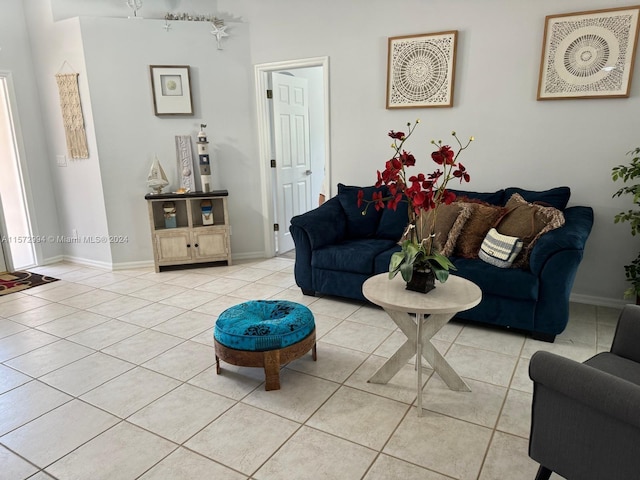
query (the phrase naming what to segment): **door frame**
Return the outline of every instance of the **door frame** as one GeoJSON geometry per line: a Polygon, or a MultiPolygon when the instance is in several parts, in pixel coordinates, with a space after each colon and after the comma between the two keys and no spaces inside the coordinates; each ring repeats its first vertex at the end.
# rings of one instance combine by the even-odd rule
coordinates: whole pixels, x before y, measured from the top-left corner
{"type": "Polygon", "coordinates": [[[270,105],[265,93],[269,86],[270,73],[275,71],[311,67],[323,67],[323,75],[325,152],[325,175],[327,179],[326,185],[329,190],[326,195],[331,197],[331,165],[330,156],[331,152],[330,143],[329,56],[286,61],[263,63],[254,66],[255,84],[256,89],[257,123],[262,202],[262,216],[264,220],[264,255],[267,259],[276,255],[276,248],[273,227],[275,215],[273,204],[273,198],[274,190],[271,179],[271,169],[270,164],[272,148],[270,105]]]}
{"type": "MultiPolygon", "coordinates": [[[[10,128],[12,128],[14,143],[13,147],[15,151],[17,163],[17,167],[21,191],[25,208],[26,221],[28,228],[30,237],[34,238],[34,221],[36,221],[36,213],[33,208],[34,202],[33,203],[32,189],[28,173],[28,167],[26,163],[26,151],[22,133],[14,85],[13,75],[11,71],[0,69],[0,78],[4,79],[4,83],[6,88],[6,99],[8,106],[8,113],[10,117],[10,128]]],[[[32,251],[35,263],[34,266],[41,264],[43,256],[41,246],[39,242],[30,242],[32,246],[32,251]]],[[[14,267],[11,256],[10,244],[6,242],[4,251],[7,269],[11,271],[14,267]]],[[[1,234],[6,235],[6,229],[3,211],[2,210],[0,217],[2,224],[1,234]]]]}

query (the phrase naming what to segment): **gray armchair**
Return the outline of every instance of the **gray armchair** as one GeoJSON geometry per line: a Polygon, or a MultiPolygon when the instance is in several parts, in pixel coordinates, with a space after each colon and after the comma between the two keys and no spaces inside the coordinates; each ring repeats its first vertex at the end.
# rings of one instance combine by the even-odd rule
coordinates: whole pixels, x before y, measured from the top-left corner
{"type": "Polygon", "coordinates": [[[529,456],[540,464],[536,480],[549,480],[552,471],[570,480],[627,480],[640,478],[640,306],[627,305],[621,313],[610,352],[598,354],[583,363],[576,362],[545,351],[535,352],[530,361],[529,374],[534,383],[529,456]]]}

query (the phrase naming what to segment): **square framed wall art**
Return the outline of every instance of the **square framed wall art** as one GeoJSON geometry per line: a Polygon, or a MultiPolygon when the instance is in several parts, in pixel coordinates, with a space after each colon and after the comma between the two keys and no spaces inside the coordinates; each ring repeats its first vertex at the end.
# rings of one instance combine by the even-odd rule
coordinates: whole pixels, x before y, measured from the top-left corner
{"type": "Polygon", "coordinates": [[[387,91],[386,108],[451,107],[453,103],[457,31],[452,31],[394,37],[388,38],[387,91]]]}
{"type": "Polygon", "coordinates": [[[629,96],[638,35],[638,21],[640,6],[626,7],[547,16],[545,26],[537,96],[537,100],[577,98],[608,98],[629,96]]]}
{"type": "Polygon", "coordinates": [[[151,82],[152,86],[154,109],[155,116],[170,115],[193,115],[192,98],[190,79],[190,66],[176,66],[150,65],[151,82]]]}

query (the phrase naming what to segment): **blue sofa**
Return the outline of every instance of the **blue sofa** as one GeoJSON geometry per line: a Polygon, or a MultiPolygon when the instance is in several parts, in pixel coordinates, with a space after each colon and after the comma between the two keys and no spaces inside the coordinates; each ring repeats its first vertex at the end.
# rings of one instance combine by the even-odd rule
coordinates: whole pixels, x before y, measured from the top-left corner
{"type": "MultiPolygon", "coordinates": [[[[483,299],[478,306],[458,314],[457,318],[529,331],[534,338],[551,342],[565,329],[569,316],[569,297],[586,242],[593,224],[593,211],[589,206],[567,206],[571,190],[567,187],[560,187],[539,193],[514,187],[488,193],[454,191],[457,195],[479,200],[495,205],[504,205],[513,193],[518,193],[528,202],[540,202],[556,207],[564,213],[565,225],[541,236],[531,250],[528,268],[498,268],[477,258],[450,257],[458,271],[452,273],[475,282],[483,291],[483,299]]],[[[371,276],[388,271],[390,256],[400,248],[397,244],[407,223],[406,203],[401,203],[397,210],[369,208],[365,216],[357,205],[357,192],[362,188],[340,185],[337,195],[312,211],[292,218],[290,229],[296,248],[295,273],[296,283],[306,295],[325,294],[366,301],[362,293],[362,283],[371,276]]],[[[365,197],[370,199],[375,187],[365,187],[365,197]]]]}

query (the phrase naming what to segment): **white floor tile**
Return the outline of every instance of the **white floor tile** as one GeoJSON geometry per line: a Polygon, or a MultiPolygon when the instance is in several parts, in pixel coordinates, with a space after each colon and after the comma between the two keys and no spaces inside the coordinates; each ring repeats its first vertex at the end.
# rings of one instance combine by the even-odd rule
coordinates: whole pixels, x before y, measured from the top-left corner
{"type": "Polygon", "coordinates": [[[145,330],[141,332],[103,349],[103,352],[129,362],[141,364],[183,342],[180,338],[151,330],[145,330]]]}
{"type": "Polygon", "coordinates": [[[28,376],[4,365],[0,365],[0,394],[26,383],[32,379],[28,376]]]}
{"type": "Polygon", "coordinates": [[[193,386],[184,384],[145,407],[130,417],[129,421],[163,437],[178,443],[183,443],[234,405],[235,401],[193,386]],[[190,408],[185,408],[186,404],[190,408]]]}
{"type": "Polygon", "coordinates": [[[214,348],[191,341],[187,341],[176,346],[157,356],[143,364],[144,367],[182,381],[186,381],[200,373],[215,363],[215,352],[214,348]]]}
{"type": "Polygon", "coordinates": [[[404,419],[384,449],[385,453],[443,474],[462,480],[475,480],[478,476],[491,434],[490,429],[435,413],[425,411],[424,416],[419,417],[413,409],[404,419]]]}
{"type": "Polygon", "coordinates": [[[83,402],[78,400],[72,400],[0,438],[0,442],[30,461],[42,468],[52,463],[119,422],[118,418],[83,402]],[[68,427],[74,424],[74,428],[68,427]]]}
{"type": "Polygon", "coordinates": [[[461,376],[501,386],[508,386],[511,380],[518,358],[514,356],[510,356],[490,351],[454,344],[445,355],[445,359],[449,362],[455,371],[461,376]]]}
{"type": "Polygon", "coordinates": [[[11,320],[30,327],[35,327],[46,323],[61,317],[74,313],[78,311],[76,308],[58,303],[52,303],[47,305],[10,317],[11,320]]]}
{"type": "Polygon", "coordinates": [[[342,383],[367,359],[367,354],[350,349],[344,348],[320,341],[317,344],[317,356],[318,360],[314,361],[311,354],[307,354],[291,363],[287,367],[287,368],[335,382],[342,383]]]}
{"type": "Polygon", "coordinates": [[[359,444],[377,450],[382,449],[397,426],[409,409],[408,405],[392,400],[348,387],[341,387],[306,423],[306,425],[359,444]]]}
{"type": "Polygon", "coordinates": [[[197,454],[183,448],[179,448],[143,475],[139,480],[196,479],[246,480],[246,476],[233,471],[217,463],[197,454]]]}
{"type": "Polygon", "coordinates": [[[146,306],[123,315],[117,319],[146,328],[150,328],[177,316],[181,314],[185,313],[185,309],[157,303],[153,303],[146,306]]]}
{"type": "Polygon", "coordinates": [[[39,380],[62,391],[74,396],[79,396],[108,381],[129,370],[133,369],[136,365],[99,352],[97,352],[59,369],[40,377],[39,380]]]}
{"type": "Polygon", "coordinates": [[[0,339],[5,337],[27,329],[27,326],[17,322],[6,319],[0,319],[0,339]]]}
{"type": "Polygon", "coordinates": [[[72,341],[89,347],[98,350],[105,348],[122,340],[137,334],[144,330],[141,327],[117,320],[111,320],[73,335],[67,338],[72,341]]]}
{"type": "Polygon", "coordinates": [[[472,392],[461,392],[450,390],[438,375],[433,375],[429,380],[423,390],[423,408],[490,428],[495,428],[507,392],[507,388],[469,379],[465,379],[472,392]]]}
{"type": "MultiPolygon", "coordinates": [[[[237,404],[184,444],[186,447],[250,476],[301,426],[294,422],[256,408],[242,404],[237,404]]],[[[269,478],[261,475],[257,478],[269,478]]]]}
{"type": "Polygon", "coordinates": [[[207,329],[212,332],[215,324],[216,318],[210,315],[192,311],[187,311],[153,327],[153,330],[176,336],[185,339],[191,338],[201,333],[207,329]]]}
{"type": "Polygon", "coordinates": [[[12,430],[67,402],[73,398],[36,380],[34,380],[0,395],[0,436],[12,430]]]}
{"type": "Polygon", "coordinates": [[[0,465],[2,465],[2,474],[4,478],[14,480],[26,479],[38,471],[38,468],[18,456],[0,445],[0,465]]]}
{"type": "Polygon", "coordinates": [[[372,326],[364,325],[360,323],[345,320],[322,337],[323,342],[368,353],[373,352],[377,348],[391,335],[392,331],[388,329],[372,326]]]}
{"type": "Polygon", "coordinates": [[[85,311],[78,311],[51,321],[38,326],[37,329],[63,338],[88,329],[95,326],[108,321],[108,317],[85,311]]]}
{"type": "Polygon", "coordinates": [[[109,381],[81,396],[81,399],[122,418],[129,416],[180,385],[178,381],[143,368],[138,367],[123,374],[109,381]]]}
{"type": "Polygon", "coordinates": [[[363,480],[388,480],[392,479],[413,480],[448,480],[450,478],[398,459],[382,454],[377,459],[366,475],[363,480]]]}
{"type": "Polygon", "coordinates": [[[60,340],[58,337],[42,332],[35,330],[26,330],[0,339],[0,363],[7,360],[29,352],[43,346],[60,340]]]}
{"type": "Polygon", "coordinates": [[[375,458],[377,452],[313,429],[306,427],[302,427],[258,472],[254,477],[263,480],[280,480],[286,478],[294,478],[298,480],[316,480],[321,471],[324,478],[337,479],[357,479],[362,477],[369,466],[375,458]]]}
{"type": "Polygon", "coordinates": [[[254,406],[300,423],[305,421],[338,389],[339,384],[290,370],[280,370],[280,389],[269,391],[262,389],[256,389],[243,399],[244,403],[254,406]]]}
{"type": "Polygon", "coordinates": [[[5,364],[35,378],[45,374],[94,353],[94,350],[66,340],[59,340],[59,341],[49,344],[5,362],[5,364]]]}
{"type": "Polygon", "coordinates": [[[70,478],[100,480],[127,479],[136,478],[174,450],[178,446],[170,442],[126,422],[122,422],[51,465],[45,470],[58,478],[70,478]]]}

